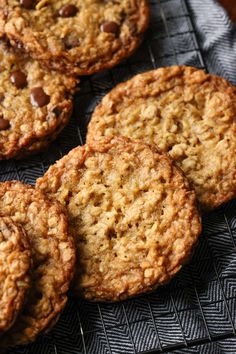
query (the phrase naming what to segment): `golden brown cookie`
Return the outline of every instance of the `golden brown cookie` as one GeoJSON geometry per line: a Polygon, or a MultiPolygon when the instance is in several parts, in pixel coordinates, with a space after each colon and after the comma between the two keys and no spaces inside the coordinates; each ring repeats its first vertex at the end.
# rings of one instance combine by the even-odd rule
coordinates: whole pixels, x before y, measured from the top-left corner
{"type": "Polygon", "coordinates": [[[41,144],[56,138],[59,133],[65,126],[69,120],[72,110],[72,94],[75,90],[77,80],[69,76],[52,71],[46,70],[40,67],[39,63],[18,52],[16,52],[5,43],[0,42],[0,68],[1,72],[0,79],[0,159],[8,159],[14,157],[19,157],[25,151],[34,150],[30,152],[36,152],[40,150],[41,144]]]}
{"type": "Polygon", "coordinates": [[[123,0],[111,1],[89,0],[42,0],[38,1],[28,0],[2,0],[0,6],[0,35],[6,35],[14,46],[23,48],[34,58],[42,62],[51,68],[79,75],[88,75],[114,66],[133,53],[141,41],[143,33],[146,29],[149,21],[149,6],[147,0],[123,0]]]}
{"type": "Polygon", "coordinates": [[[160,153],[154,146],[150,146],[123,138],[109,138],[94,145],[77,147],[51,167],[45,175],[37,181],[37,187],[62,203],[68,210],[70,225],[76,241],[79,258],[75,284],[75,292],[89,300],[106,301],[116,301],[149,291],[169,281],[187,259],[199,235],[201,228],[200,218],[195,203],[195,193],[189,189],[188,183],[182,173],[165,153],[160,153]]]}
{"type": "Polygon", "coordinates": [[[121,135],[154,144],[160,149],[168,153],[179,165],[196,191],[202,210],[211,210],[219,206],[223,203],[236,196],[236,89],[222,78],[208,74],[196,68],[175,66],[163,68],[138,75],[127,82],[120,84],[107,95],[96,109],[89,124],[87,138],[88,142],[98,139],[102,136],[121,135]]]}
{"type": "Polygon", "coordinates": [[[64,127],[65,126],[59,126],[57,130],[49,136],[43,139],[39,139],[34,141],[31,145],[29,145],[26,147],[21,149],[21,150],[14,159],[19,160],[26,158],[39,152],[39,151],[42,152],[47,151],[48,147],[58,136],[61,131],[64,127]]]}
{"type": "Polygon", "coordinates": [[[19,225],[14,223],[10,217],[0,217],[0,333],[1,333],[9,329],[15,321],[23,306],[30,284],[30,273],[31,257],[30,244],[24,229],[19,225]]]}
{"type": "Polygon", "coordinates": [[[32,341],[41,333],[45,332],[59,316],[67,301],[67,292],[74,272],[75,252],[73,240],[68,231],[68,226],[67,217],[64,211],[58,202],[49,201],[45,194],[40,191],[19,182],[7,182],[0,184],[0,213],[10,217],[24,228],[30,240],[32,251],[32,284],[25,307],[12,328],[1,338],[1,349],[11,346],[25,344],[32,341]]]}

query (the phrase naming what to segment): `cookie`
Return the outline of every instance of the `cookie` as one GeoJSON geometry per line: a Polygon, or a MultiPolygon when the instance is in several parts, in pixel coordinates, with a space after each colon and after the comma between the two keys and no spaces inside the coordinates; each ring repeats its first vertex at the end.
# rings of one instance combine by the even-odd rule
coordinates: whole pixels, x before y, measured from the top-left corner
{"type": "Polygon", "coordinates": [[[51,68],[79,75],[88,75],[114,66],[133,53],[141,41],[143,33],[146,29],[149,21],[149,6],[147,0],[125,0],[109,1],[87,0],[49,0],[34,1],[24,0],[2,0],[0,8],[0,35],[7,35],[13,45],[22,48],[35,58],[51,68]]]}
{"type": "Polygon", "coordinates": [[[191,186],[195,188],[202,210],[207,211],[214,209],[236,196],[236,89],[222,78],[208,74],[198,68],[173,66],[159,69],[138,75],[126,82],[119,85],[108,94],[94,112],[88,128],[87,142],[91,142],[103,136],[108,136],[117,134],[155,144],[161,150],[169,153],[171,157],[175,160],[187,176],[191,186]]]}
{"type": "Polygon", "coordinates": [[[39,151],[42,152],[47,150],[50,143],[54,141],[57,137],[61,131],[64,127],[64,125],[57,128],[59,129],[57,130],[49,136],[43,139],[39,139],[34,141],[35,142],[22,149],[21,150],[15,158],[16,160],[20,160],[26,158],[39,152],[39,151]]]}
{"type": "Polygon", "coordinates": [[[32,341],[41,333],[45,332],[56,320],[67,301],[67,292],[73,275],[75,259],[75,250],[73,240],[68,231],[68,227],[67,216],[59,203],[50,201],[41,191],[36,191],[33,187],[25,185],[19,182],[7,182],[0,184],[0,213],[10,217],[24,228],[30,240],[32,251],[32,284],[25,307],[12,328],[1,338],[1,349],[10,346],[25,344],[32,341]]]}
{"type": "Polygon", "coordinates": [[[21,226],[14,223],[10,217],[0,217],[0,333],[2,333],[10,328],[15,321],[23,306],[30,284],[30,276],[31,254],[29,241],[26,234],[21,226]]]}
{"type": "Polygon", "coordinates": [[[201,228],[200,218],[195,203],[195,193],[189,189],[187,181],[181,172],[167,155],[158,151],[155,147],[119,137],[103,140],[95,145],[77,147],[51,167],[42,178],[38,179],[36,186],[53,198],[61,202],[68,210],[70,226],[77,244],[77,250],[79,257],[75,279],[74,290],[77,295],[81,295],[90,300],[105,301],[117,301],[149,291],[169,281],[187,259],[198,238],[201,228]]]}
{"type": "Polygon", "coordinates": [[[0,81],[0,159],[7,159],[20,156],[23,151],[34,150],[31,152],[36,152],[40,150],[41,142],[45,142],[53,137],[54,140],[67,123],[70,117],[72,110],[72,93],[74,92],[77,80],[69,76],[52,71],[42,69],[37,61],[35,61],[20,53],[16,52],[5,43],[0,42],[0,68],[1,72],[0,81]],[[34,148],[30,148],[33,144],[34,148]]]}

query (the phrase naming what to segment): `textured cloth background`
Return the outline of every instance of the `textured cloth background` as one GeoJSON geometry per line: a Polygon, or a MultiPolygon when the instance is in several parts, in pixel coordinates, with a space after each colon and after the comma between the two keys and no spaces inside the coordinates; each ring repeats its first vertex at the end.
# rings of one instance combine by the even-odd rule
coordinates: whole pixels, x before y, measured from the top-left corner
{"type": "Polygon", "coordinates": [[[225,9],[215,0],[188,0],[189,7],[191,11],[195,26],[198,33],[199,42],[203,52],[206,65],[209,71],[220,75],[227,79],[236,85],[236,26],[231,21],[225,9]]]}
{"type": "MultiPolygon", "coordinates": [[[[209,72],[222,76],[236,86],[236,25],[232,22],[224,8],[215,0],[187,0],[189,8],[197,34],[199,44],[201,48],[205,64],[209,72]]],[[[232,338],[214,343],[195,347],[191,349],[173,351],[175,353],[190,353],[213,354],[236,353],[236,339],[232,338]]],[[[236,266],[235,268],[235,276],[236,274],[236,266]]]]}

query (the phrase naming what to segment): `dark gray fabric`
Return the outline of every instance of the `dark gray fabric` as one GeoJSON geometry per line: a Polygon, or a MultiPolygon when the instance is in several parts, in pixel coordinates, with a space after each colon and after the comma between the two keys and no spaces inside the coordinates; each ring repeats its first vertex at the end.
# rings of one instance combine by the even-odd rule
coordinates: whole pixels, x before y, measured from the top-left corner
{"type": "Polygon", "coordinates": [[[233,24],[224,8],[215,0],[187,0],[198,35],[200,45],[203,51],[204,60],[209,71],[224,77],[236,85],[236,26],[233,24]]]}

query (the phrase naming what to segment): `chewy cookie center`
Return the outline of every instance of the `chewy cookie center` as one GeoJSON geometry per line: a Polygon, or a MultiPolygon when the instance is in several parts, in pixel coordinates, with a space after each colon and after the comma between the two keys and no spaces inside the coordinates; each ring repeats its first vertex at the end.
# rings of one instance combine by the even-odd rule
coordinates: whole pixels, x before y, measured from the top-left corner
{"type": "Polygon", "coordinates": [[[225,150],[228,149],[233,156],[236,147],[235,143],[233,126],[236,126],[234,119],[235,114],[232,108],[228,106],[228,102],[222,97],[220,92],[198,92],[194,93],[186,89],[177,86],[175,90],[162,93],[157,97],[141,98],[127,98],[115,107],[114,111],[119,113],[110,112],[103,116],[104,123],[103,128],[104,135],[109,136],[118,134],[154,144],[163,151],[168,152],[183,170],[199,195],[202,193],[201,185],[211,188],[217,188],[215,182],[210,176],[219,176],[218,184],[220,188],[224,188],[221,184],[221,180],[220,176],[223,168],[226,172],[231,164],[230,159],[225,158],[225,150]]]}
{"type": "Polygon", "coordinates": [[[102,153],[97,152],[87,158],[75,181],[76,169],[72,171],[67,183],[59,190],[58,199],[66,205],[69,212],[72,228],[75,235],[78,249],[81,277],[79,284],[80,289],[96,286],[111,292],[113,287],[118,287],[118,293],[122,294],[128,285],[131,293],[137,291],[137,284],[142,283],[146,286],[151,286],[158,280],[162,282],[168,272],[172,270],[186,246],[186,238],[191,237],[191,227],[186,228],[184,215],[188,216],[189,211],[185,204],[186,192],[182,188],[182,176],[174,172],[169,160],[160,158],[160,162],[154,162],[153,153],[148,149],[140,149],[135,146],[136,152],[119,150],[102,153]],[[185,237],[183,237],[183,229],[185,229],[185,237]]]}

